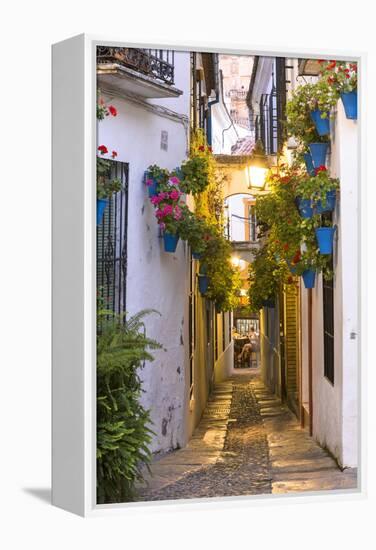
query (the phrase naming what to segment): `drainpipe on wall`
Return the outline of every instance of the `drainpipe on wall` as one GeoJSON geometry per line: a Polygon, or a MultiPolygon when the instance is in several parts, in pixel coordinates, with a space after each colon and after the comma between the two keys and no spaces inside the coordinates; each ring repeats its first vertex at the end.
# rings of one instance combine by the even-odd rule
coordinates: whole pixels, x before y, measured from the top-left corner
{"type": "Polygon", "coordinates": [[[208,118],[207,139],[208,145],[212,147],[212,106],[219,103],[220,98],[219,89],[218,79],[219,75],[219,71],[218,67],[219,65],[218,58],[218,54],[214,54],[215,73],[216,79],[216,96],[214,100],[208,102],[208,118]]]}

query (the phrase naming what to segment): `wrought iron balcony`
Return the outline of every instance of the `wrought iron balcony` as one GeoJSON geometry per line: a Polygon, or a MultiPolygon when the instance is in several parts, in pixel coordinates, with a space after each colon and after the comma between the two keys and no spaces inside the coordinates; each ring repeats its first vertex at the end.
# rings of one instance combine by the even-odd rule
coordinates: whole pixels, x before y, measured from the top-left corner
{"type": "Polygon", "coordinates": [[[170,85],[174,85],[174,51],[170,50],[150,49],[129,48],[97,46],[97,64],[117,64],[121,66],[130,68],[147,76],[152,77],[166,84],[170,85]]]}

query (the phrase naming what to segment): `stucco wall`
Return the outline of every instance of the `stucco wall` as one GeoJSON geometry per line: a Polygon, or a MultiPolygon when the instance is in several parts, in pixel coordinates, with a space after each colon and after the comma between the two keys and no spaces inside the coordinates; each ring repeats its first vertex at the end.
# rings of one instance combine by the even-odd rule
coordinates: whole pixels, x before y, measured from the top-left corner
{"type": "MultiPolygon", "coordinates": [[[[179,242],[176,254],[164,253],[162,240],[158,236],[158,229],[153,208],[147,196],[147,191],[142,182],[144,172],[151,163],[171,169],[177,166],[186,158],[187,144],[186,130],[181,123],[148,111],[126,99],[111,97],[110,101],[118,110],[118,117],[109,117],[98,124],[98,144],[105,144],[111,152],[112,148],[118,152],[117,160],[129,163],[128,251],[127,300],[127,310],[131,314],[145,308],[157,310],[162,316],[152,315],[146,319],[147,334],[161,343],[166,350],[154,351],[155,361],[147,364],[141,374],[145,392],[142,398],[143,405],[151,409],[152,428],[155,433],[151,447],[152,451],[163,451],[186,444],[188,429],[188,394],[186,369],[188,364],[184,344],[187,340],[188,329],[187,324],[188,266],[187,249],[185,243],[179,242]],[[162,129],[168,131],[168,152],[162,150],[160,146],[162,129]]],[[[189,116],[189,53],[179,54],[180,62],[176,86],[184,91],[184,96],[178,100],[153,100],[149,102],[168,105],[181,115],[189,116]]]]}

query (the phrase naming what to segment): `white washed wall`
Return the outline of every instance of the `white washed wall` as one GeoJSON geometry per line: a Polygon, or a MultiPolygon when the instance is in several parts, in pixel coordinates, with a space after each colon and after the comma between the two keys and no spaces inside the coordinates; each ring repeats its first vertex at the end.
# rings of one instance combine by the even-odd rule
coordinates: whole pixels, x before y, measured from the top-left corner
{"type": "MultiPolygon", "coordinates": [[[[179,242],[176,254],[164,253],[162,240],[158,236],[158,230],[153,208],[147,196],[147,191],[142,182],[144,172],[151,163],[171,169],[179,165],[186,158],[187,144],[187,130],[181,122],[150,112],[126,99],[113,98],[109,101],[118,109],[118,117],[109,117],[99,123],[99,144],[104,143],[110,151],[114,148],[118,153],[117,160],[129,163],[128,259],[127,294],[127,310],[131,314],[145,308],[157,310],[162,316],[153,315],[146,319],[147,334],[161,343],[166,350],[155,351],[155,362],[147,363],[142,373],[144,392],[142,402],[146,408],[150,408],[155,435],[152,445],[152,452],[163,451],[185,444],[187,436],[187,402],[188,394],[186,369],[188,364],[184,344],[188,339],[187,313],[188,275],[187,251],[185,243],[179,242]],[[168,152],[160,148],[161,130],[168,131],[168,152]]],[[[176,54],[177,67],[176,86],[184,91],[184,95],[178,99],[149,100],[154,104],[163,105],[187,117],[189,113],[189,53],[176,54]]]]}
{"type": "MultiPolygon", "coordinates": [[[[335,267],[334,290],[335,324],[335,355],[334,386],[324,376],[323,323],[322,296],[322,281],[320,277],[313,292],[313,421],[314,437],[336,457],[341,465],[353,467],[357,465],[357,425],[358,365],[357,361],[358,343],[358,207],[358,142],[357,123],[346,119],[341,102],[339,102],[337,114],[333,124],[330,163],[331,174],[340,178],[340,198],[337,204],[334,220],[338,227],[335,242],[334,263],[335,267]],[[355,340],[350,337],[352,333],[356,334],[355,340]]],[[[303,388],[307,388],[308,356],[304,352],[308,347],[307,325],[305,321],[307,292],[302,288],[302,302],[303,388]]]]}

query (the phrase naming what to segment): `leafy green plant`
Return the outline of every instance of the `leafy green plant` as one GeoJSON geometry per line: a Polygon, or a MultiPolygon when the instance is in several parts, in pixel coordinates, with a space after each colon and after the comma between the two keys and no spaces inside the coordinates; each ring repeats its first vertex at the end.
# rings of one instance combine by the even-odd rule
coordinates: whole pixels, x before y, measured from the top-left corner
{"type": "Polygon", "coordinates": [[[293,91],[291,98],[287,101],[286,110],[286,129],[289,136],[294,136],[303,146],[303,150],[307,150],[309,143],[320,142],[328,142],[328,136],[319,136],[311,117],[311,111],[316,108],[314,103],[312,101],[313,95],[312,84],[305,84],[307,85],[300,86],[293,91]]]}
{"type": "Polygon", "coordinates": [[[138,373],[146,361],[151,361],[155,358],[149,351],[161,348],[160,344],[145,335],[143,318],[152,311],[142,311],[127,320],[109,310],[101,309],[103,302],[99,296],[98,303],[97,322],[99,327],[97,340],[97,503],[109,503],[129,501],[134,498],[135,483],[142,480],[142,467],[150,462],[151,454],[149,448],[152,432],[149,412],[142,407],[139,401],[142,390],[142,384],[138,373]]]}
{"type": "Polygon", "coordinates": [[[257,312],[262,308],[265,301],[274,300],[279,290],[281,284],[286,277],[285,267],[276,257],[274,252],[267,242],[264,246],[254,252],[255,257],[249,268],[249,289],[248,294],[250,311],[257,312]]]}
{"type": "Polygon", "coordinates": [[[208,223],[202,218],[198,217],[195,213],[188,210],[179,222],[178,233],[182,239],[188,241],[192,251],[201,254],[205,251],[207,240],[210,239],[211,232],[208,223]]]}
{"type": "Polygon", "coordinates": [[[321,118],[327,118],[330,114],[331,109],[336,106],[338,99],[338,94],[334,88],[328,84],[328,82],[324,79],[320,79],[314,84],[308,84],[304,86],[309,94],[307,96],[308,105],[311,111],[317,109],[321,111],[321,118]]]}
{"type": "Polygon", "coordinates": [[[103,158],[97,157],[97,198],[102,199],[109,198],[115,193],[121,190],[122,187],[120,179],[111,177],[111,161],[103,158]]]}
{"type": "Polygon", "coordinates": [[[326,206],[327,194],[328,192],[333,191],[339,188],[339,178],[331,178],[325,166],[320,166],[316,171],[316,175],[312,176],[306,175],[301,177],[297,183],[295,190],[297,196],[303,199],[309,199],[316,203],[320,200],[324,206],[326,206]]]}
{"type": "Polygon", "coordinates": [[[147,170],[147,177],[146,184],[148,180],[148,179],[156,181],[158,185],[158,189],[159,191],[160,187],[167,184],[170,177],[170,172],[166,169],[162,168],[157,165],[150,165],[147,170]]]}
{"type": "Polygon", "coordinates": [[[183,176],[180,185],[181,189],[188,194],[190,193],[194,194],[200,193],[205,190],[209,183],[209,176],[210,166],[208,156],[204,154],[197,154],[181,164],[181,171],[183,176]]]}

